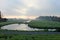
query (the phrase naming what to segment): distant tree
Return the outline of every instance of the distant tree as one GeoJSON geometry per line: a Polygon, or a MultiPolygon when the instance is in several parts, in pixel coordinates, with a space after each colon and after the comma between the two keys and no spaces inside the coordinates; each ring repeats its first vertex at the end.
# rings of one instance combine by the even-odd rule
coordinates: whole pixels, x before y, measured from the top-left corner
{"type": "Polygon", "coordinates": [[[2,18],[1,17],[0,22],[5,22],[9,19],[3,18],[2,18]]]}
{"type": "Polygon", "coordinates": [[[37,18],[35,19],[42,20],[52,21],[56,21],[60,22],[60,17],[54,16],[40,16],[37,18]]]}

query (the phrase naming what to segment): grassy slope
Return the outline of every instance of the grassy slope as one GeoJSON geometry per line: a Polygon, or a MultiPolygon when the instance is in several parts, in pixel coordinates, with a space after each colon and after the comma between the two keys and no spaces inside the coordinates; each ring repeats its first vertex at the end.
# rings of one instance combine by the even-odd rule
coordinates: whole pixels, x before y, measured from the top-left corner
{"type": "Polygon", "coordinates": [[[37,28],[60,28],[60,22],[56,22],[50,21],[31,21],[29,24],[30,27],[37,28]]]}

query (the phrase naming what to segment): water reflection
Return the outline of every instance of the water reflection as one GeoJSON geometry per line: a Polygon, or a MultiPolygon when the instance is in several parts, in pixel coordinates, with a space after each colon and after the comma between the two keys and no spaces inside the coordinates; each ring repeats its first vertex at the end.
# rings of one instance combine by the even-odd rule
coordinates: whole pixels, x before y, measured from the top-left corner
{"type": "MultiPolygon", "coordinates": [[[[43,29],[31,28],[27,25],[29,24],[13,24],[9,25],[1,27],[1,29],[13,30],[19,30],[30,31],[39,31],[37,30],[41,31],[44,31],[46,29],[43,29]]],[[[56,29],[48,29],[48,31],[56,31],[56,29]]]]}
{"type": "Polygon", "coordinates": [[[43,29],[31,28],[27,25],[29,24],[12,24],[10,25],[9,25],[1,27],[1,29],[13,30],[22,30],[31,31],[40,30],[41,31],[45,29],[43,29]]]}

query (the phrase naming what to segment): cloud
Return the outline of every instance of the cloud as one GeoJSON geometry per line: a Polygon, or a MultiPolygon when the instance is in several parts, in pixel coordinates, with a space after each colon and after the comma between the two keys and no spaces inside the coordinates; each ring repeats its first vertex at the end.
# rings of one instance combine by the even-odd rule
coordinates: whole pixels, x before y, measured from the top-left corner
{"type": "Polygon", "coordinates": [[[6,6],[7,2],[6,4],[7,0],[0,0],[0,10],[6,8],[7,4],[6,6]]]}
{"type": "Polygon", "coordinates": [[[24,15],[24,13],[25,15],[28,9],[26,8],[22,8],[20,9],[16,9],[14,10],[24,15]]]}
{"type": "Polygon", "coordinates": [[[35,16],[48,15],[58,15],[56,16],[60,15],[60,0],[0,0],[0,10],[2,10],[3,15],[6,16],[35,16]]]}

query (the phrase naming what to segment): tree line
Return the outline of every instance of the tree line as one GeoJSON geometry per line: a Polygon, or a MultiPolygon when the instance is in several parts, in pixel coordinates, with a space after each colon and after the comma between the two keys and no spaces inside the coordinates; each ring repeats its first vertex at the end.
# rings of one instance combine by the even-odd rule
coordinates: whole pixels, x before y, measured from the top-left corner
{"type": "Polygon", "coordinates": [[[60,22],[60,17],[54,16],[39,16],[39,17],[35,19],[39,20],[43,20],[52,21],[56,21],[60,22]]]}

